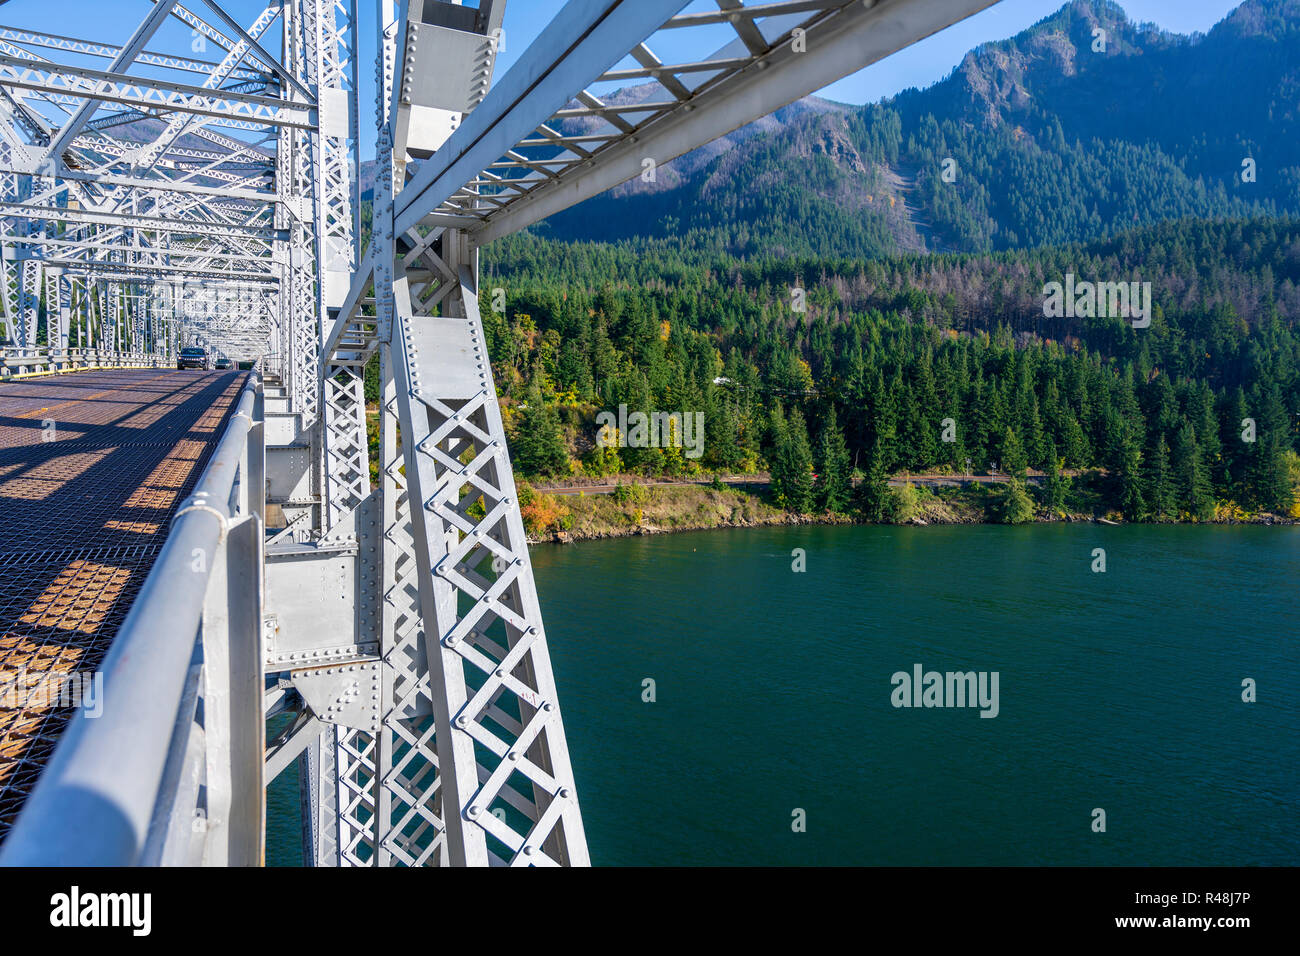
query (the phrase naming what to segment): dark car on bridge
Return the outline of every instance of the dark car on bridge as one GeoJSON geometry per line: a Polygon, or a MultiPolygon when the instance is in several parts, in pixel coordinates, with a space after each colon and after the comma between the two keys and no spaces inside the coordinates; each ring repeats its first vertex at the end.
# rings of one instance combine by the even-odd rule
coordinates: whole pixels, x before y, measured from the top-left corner
{"type": "Polygon", "coordinates": [[[197,347],[187,347],[180,350],[177,365],[178,369],[208,369],[210,365],[209,353],[205,348],[197,347]]]}

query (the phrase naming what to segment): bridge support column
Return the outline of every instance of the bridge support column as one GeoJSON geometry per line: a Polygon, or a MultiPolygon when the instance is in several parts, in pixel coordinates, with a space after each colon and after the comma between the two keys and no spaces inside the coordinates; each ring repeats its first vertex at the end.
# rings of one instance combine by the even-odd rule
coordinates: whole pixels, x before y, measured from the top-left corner
{"type": "Polygon", "coordinates": [[[433,269],[440,283],[430,298],[415,293],[409,275],[393,282],[392,355],[423,630],[435,729],[434,738],[448,859],[453,865],[587,864],[589,860],[521,514],[478,307],[477,252],[463,233],[443,232],[438,253],[426,247],[417,272],[433,269]]]}
{"type": "MultiPolygon", "coordinates": [[[[334,548],[355,549],[350,567],[329,583],[353,594],[353,632],[318,634],[307,659],[330,656],[344,667],[287,665],[307,708],[326,725],[301,762],[308,861],[324,865],[583,865],[589,860],[508,450],[477,304],[477,251],[468,235],[443,228],[395,235],[393,200],[404,180],[409,123],[418,106],[461,116],[476,105],[486,82],[468,99],[442,102],[465,78],[413,88],[408,75],[444,41],[468,56],[474,70],[489,76],[501,4],[480,4],[477,11],[441,4],[396,5],[381,3],[379,167],[371,251],[335,314],[332,291],[323,304],[319,433],[324,473],[320,540],[298,544],[302,556],[334,548]],[[377,351],[380,362],[379,488],[370,490],[363,369],[377,351]],[[357,713],[340,671],[365,675],[378,719],[357,713]]],[[[348,207],[327,171],[320,203],[333,218],[348,207]]],[[[424,127],[412,149],[434,150],[456,124],[434,135],[424,127]]],[[[436,62],[422,68],[461,73],[465,65],[436,62]]],[[[318,241],[338,224],[316,224],[318,241]]]]}
{"type": "Polygon", "coordinates": [[[39,302],[42,274],[41,264],[39,260],[29,258],[21,260],[20,297],[20,305],[19,309],[21,318],[18,343],[20,348],[29,352],[36,349],[38,342],[39,302]]]}

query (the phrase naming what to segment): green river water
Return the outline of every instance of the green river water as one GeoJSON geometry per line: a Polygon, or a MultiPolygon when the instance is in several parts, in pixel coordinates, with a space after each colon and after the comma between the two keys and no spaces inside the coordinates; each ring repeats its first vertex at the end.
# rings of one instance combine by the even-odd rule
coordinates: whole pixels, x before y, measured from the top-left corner
{"type": "MultiPolygon", "coordinates": [[[[976,527],[779,527],[629,538],[532,549],[534,565],[592,859],[597,865],[714,864],[1070,865],[1294,864],[1300,861],[1300,622],[1300,528],[1045,525],[976,527]],[[915,671],[997,673],[997,716],[981,717],[979,707],[895,707],[895,674],[915,671]],[[1246,678],[1256,682],[1256,703],[1241,700],[1246,678]],[[1106,572],[1094,572],[1096,548],[1105,549],[1106,572]],[[1094,810],[1105,810],[1105,832],[1094,832],[1094,810]],[[654,681],[654,702],[643,700],[646,678],[654,681]],[[806,571],[791,569],[802,548],[806,571]]],[[[276,781],[268,814],[268,863],[299,863],[295,773],[276,781]]]]}

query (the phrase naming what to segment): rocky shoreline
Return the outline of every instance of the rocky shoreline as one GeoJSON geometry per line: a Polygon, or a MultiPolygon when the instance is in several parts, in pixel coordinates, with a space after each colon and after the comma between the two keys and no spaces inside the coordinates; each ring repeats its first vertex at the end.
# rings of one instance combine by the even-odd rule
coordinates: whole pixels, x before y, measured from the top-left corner
{"type": "MultiPolygon", "coordinates": [[[[679,521],[668,527],[649,521],[626,525],[606,525],[596,528],[575,528],[528,536],[529,544],[553,543],[565,544],[604,539],[694,531],[777,526],[820,525],[869,525],[874,523],[845,515],[827,514],[796,514],[773,509],[773,513],[734,520],[722,518],[711,521],[679,521]]],[[[971,509],[954,509],[943,503],[927,503],[918,515],[897,524],[919,526],[965,524],[1002,525],[986,516],[972,513],[971,509]]],[[[1031,523],[1076,523],[1112,526],[1147,522],[1127,522],[1106,517],[1076,512],[1051,513],[1043,511],[1036,514],[1031,523]]],[[[1262,514],[1245,519],[1212,520],[1198,523],[1220,525],[1293,525],[1298,523],[1295,519],[1271,514],[1262,514]]],[[[1186,524],[1198,522],[1167,522],[1186,524]]]]}

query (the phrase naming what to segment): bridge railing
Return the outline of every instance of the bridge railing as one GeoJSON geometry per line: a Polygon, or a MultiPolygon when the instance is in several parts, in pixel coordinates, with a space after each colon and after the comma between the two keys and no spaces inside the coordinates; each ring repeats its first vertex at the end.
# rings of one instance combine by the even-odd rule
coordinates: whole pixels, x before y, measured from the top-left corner
{"type": "Polygon", "coordinates": [[[156,367],[171,364],[167,358],[158,354],[142,352],[121,352],[108,350],[79,348],[62,350],[45,348],[23,349],[4,347],[0,349],[0,378],[45,372],[66,371],[82,368],[111,367],[156,367]]]}
{"type": "Polygon", "coordinates": [[[101,666],[104,703],[97,717],[83,709],[74,717],[0,851],[2,866],[257,865],[263,860],[262,578],[265,471],[261,383],[251,374],[228,425],[193,494],[176,511],[165,544],[101,666]]]}

